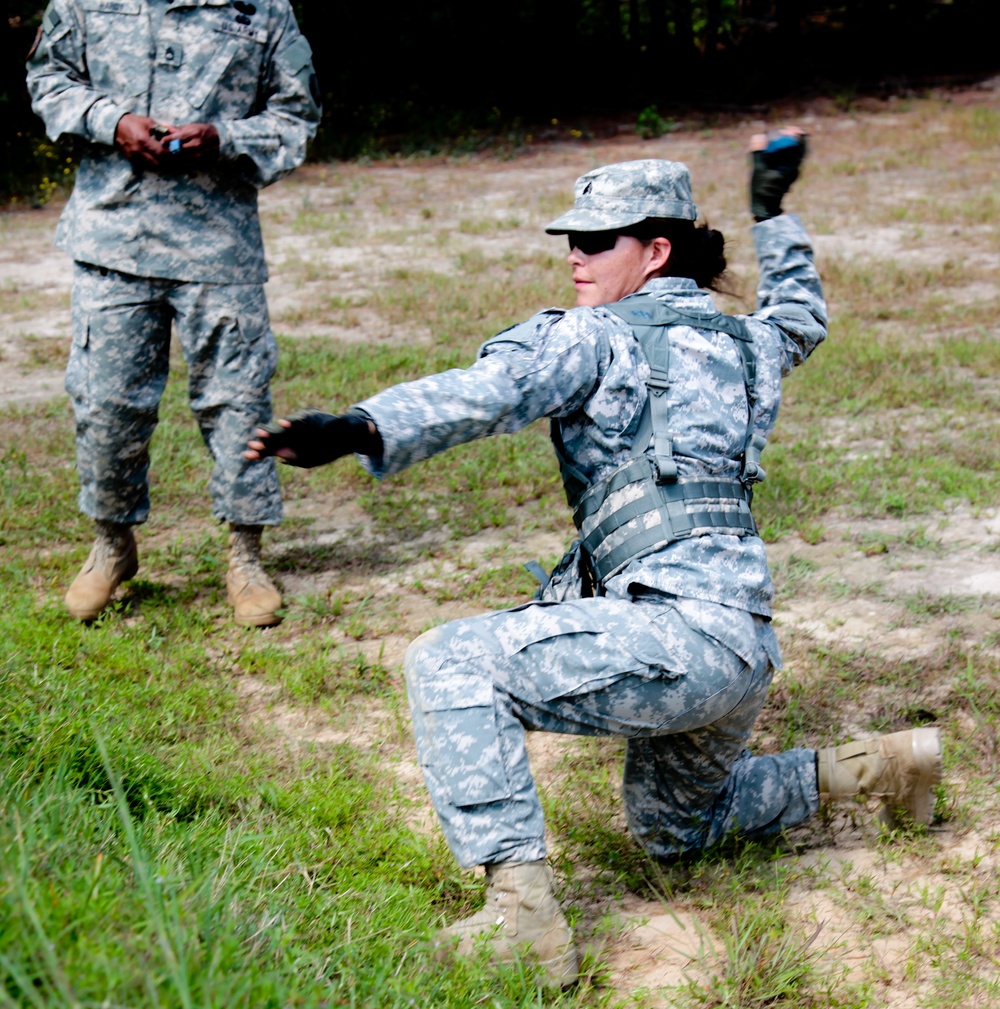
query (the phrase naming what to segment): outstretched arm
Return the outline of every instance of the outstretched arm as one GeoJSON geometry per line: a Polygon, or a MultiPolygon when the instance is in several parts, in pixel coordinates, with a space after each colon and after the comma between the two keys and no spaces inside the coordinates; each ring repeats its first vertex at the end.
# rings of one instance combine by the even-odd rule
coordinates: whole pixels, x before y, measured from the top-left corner
{"type": "Polygon", "coordinates": [[[305,468],[311,468],[331,462],[345,455],[355,453],[377,458],[382,455],[382,439],[373,420],[359,411],[338,416],[312,409],[307,409],[258,429],[243,456],[252,461],[275,455],[290,465],[305,468]]]}
{"type": "Polygon", "coordinates": [[[301,466],[304,451],[310,465],[317,465],[356,451],[370,472],[380,479],[454,446],[493,435],[518,431],[541,416],[561,416],[582,406],[612,356],[602,323],[591,310],[579,309],[567,314],[546,312],[493,338],[481,348],[479,359],[467,369],[454,369],[388,388],[353,407],[341,417],[311,413],[277,422],[286,435],[272,427],[261,429],[244,454],[251,460],[269,453],[301,466]],[[372,424],[371,428],[354,427],[360,442],[346,429],[345,421],[361,417],[372,424]],[[327,447],[314,456],[311,444],[316,439],[327,447]]]}

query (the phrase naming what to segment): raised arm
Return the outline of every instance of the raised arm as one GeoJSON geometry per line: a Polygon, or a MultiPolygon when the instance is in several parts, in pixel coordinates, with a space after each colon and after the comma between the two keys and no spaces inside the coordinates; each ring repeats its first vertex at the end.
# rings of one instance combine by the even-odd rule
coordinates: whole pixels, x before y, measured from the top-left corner
{"type": "Polygon", "coordinates": [[[758,309],[749,318],[770,323],[777,327],[781,344],[781,365],[783,375],[803,362],[827,334],[827,311],[809,237],[797,215],[783,214],[781,207],[783,197],[796,179],[806,150],[805,135],[793,127],[769,135],[758,135],[753,138],[751,156],[750,209],[756,221],[753,232],[760,274],[757,296],[758,309]]]}

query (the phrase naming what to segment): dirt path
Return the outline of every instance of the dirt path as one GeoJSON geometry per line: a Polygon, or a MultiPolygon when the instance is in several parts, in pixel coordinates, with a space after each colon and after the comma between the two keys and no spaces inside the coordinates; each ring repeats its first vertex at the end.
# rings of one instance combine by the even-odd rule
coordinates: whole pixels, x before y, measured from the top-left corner
{"type": "MultiPolygon", "coordinates": [[[[401,262],[447,273],[463,253],[498,259],[511,250],[561,254],[562,242],[541,235],[541,226],[564,206],[572,177],[594,165],[636,157],[664,157],[689,162],[695,179],[717,178],[704,197],[715,226],[735,235],[744,232],[740,151],[745,136],[762,124],[747,122],[710,130],[686,130],[646,143],[627,135],[601,143],[539,147],[505,163],[484,158],[311,167],[261,195],[272,275],[268,293],[277,332],[286,336],[317,335],[332,339],[417,342],[434,338],[416,319],[404,328],[362,308],[349,323],[327,306],[331,293],[348,303],[380,287],[401,262]]],[[[1000,648],[1000,511],[955,505],[918,521],[826,519],[818,543],[790,536],[768,547],[782,594],[776,622],[788,659],[775,687],[795,683],[805,651],[818,646],[867,654],[873,664],[939,658],[958,642],[985,650],[1000,648]]],[[[993,807],[931,828],[930,842],[896,850],[877,843],[871,818],[843,813],[795,838],[801,881],[789,890],[788,911],[805,931],[823,923],[820,943],[832,968],[871,985],[871,1005],[905,1009],[923,1004],[939,968],[920,950],[928,931],[958,935],[973,913],[968,895],[978,886],[995,910],[1000,818],[993,807]]],[[[821,197],[805,215],[816,232],[818,257],[920,263],[952,256],[976,269],[968,284],[949,289],[948,296],[966,304],[997,300],[1000,254],[995,225],[931,229],[869,219],[887,201],[937,200],[946,166],[906,165],[869,177],[843,166],[877,156],[878,139],[897,131],[934,129],[926,107],[916,103],[840,114],[820,105],[797,117],[812,135],[821,197]]],[[[18,406],[60,399],[68,330],[70,264],[49,245],[59,207],[0,217],[0,404],[18,406]]],[[[721,944],[693,904],[662,904],[628,894],[616,900],[582,897],[584,933],[612,913],[616,927],[598,930],[611,984],[623,992],[645,993],[646,1005],[671,1005],[668,989],[700,976],[721,944]]],[[[290,746],[346,742],[375,751],[397,774],[412,823],[420,830],[434,830],[403,712],[392,708],[346,710],[339,718],[291,704],[274,688],[248,677],[239,682],[249,711],[290,746]]],[[[392,601],[395,627],[355,647],[396,670],[408,641],[427,626],[480,609],[459,599],[442,601],[413,587],[448,573],[415,553],[391,577],[291,571],[283,579],[288,596],[327,595],[335,578],[341,592],[392,601]]],[[[561,536],[540,532],[515,544],[493,531],[465,541],[452,564],[555,555],[562,547],[561,536]]],[[[364,513],[352,503],[331,509],[310,498],[293,504],[290,514],[313,517],[312,540],[332,544],[369,536],[364,513]]],[[[582,743],[538,734],[530,741],[533,767],[542,789],[558,790],[561,774],[582,743]]],[[[987,198],[995,179],[994,164],[963,169],[970,198],[987,198]]],[[[995,106],[1000,92],[995,85],[954,97],[954,102],[995,106]]],[[[738,265],[751,274],[749,242],[737,249],[738,265]]],[[[957,772],[946,784],[959,797],[967,785],[957,772]]],[[[922,703],[933,713],[936,698],[930,686],[922,703]]],[[[894,134],[884,158],[900,157],[894,134]]],[[[870,437],[857,450],[878,451],[870,437]]],[[[765,728],[757,745],[770,745],[765,728]]]]}

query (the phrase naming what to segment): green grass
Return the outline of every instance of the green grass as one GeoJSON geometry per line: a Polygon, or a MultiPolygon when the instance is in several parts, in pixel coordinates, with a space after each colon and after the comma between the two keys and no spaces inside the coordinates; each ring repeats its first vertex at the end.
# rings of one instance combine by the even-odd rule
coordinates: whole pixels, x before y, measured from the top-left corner
{"type": "MultiPolygon", "coordinates": [[[[2,650],[0,850],[2,854],[0,952],[4,1005],[340,1006],[433,1004],[462,1006],[484,981],[481,964],[455,970],[430,962],[427,940],[443,913],[462,911],[466,898],[439,842],[414,835],[398,817],[399,795],[378,760],[346,744],[292,759],[245,722],[228,673],[203,667],[204,650],[177,648],[177,628],[121,625],[112,616],[90,629],[69,627],[51,613],[28,633],[9,635],[2,650]]],[[[510,972],[496,984],[497,1005],[535,1005],[537,997],[530,979],[510,972]]],[[[8,628],[23,626],[11,612],[8,628]]]]}

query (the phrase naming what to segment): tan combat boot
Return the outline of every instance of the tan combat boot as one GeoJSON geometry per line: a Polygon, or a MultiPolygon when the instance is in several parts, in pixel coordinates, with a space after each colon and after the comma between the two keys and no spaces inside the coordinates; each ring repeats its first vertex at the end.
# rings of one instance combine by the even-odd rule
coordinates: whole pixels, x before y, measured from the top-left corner
{"type": "Polygon", "coordinates": [[[281,618],[276,612],[282,604],[280,593],[261,566],[260,555],[261,526],[238,525],[231,522],[229,541],[230,548],[229,563],[226,579],[228,599],[235,611],[236,623],[247,626],[270,626],[280,623],[281,618]]]}
{"type": "Polygon", "coordinates": [[[541,976],[548,986],[565,987],[578,980],[579,966],[571,930],[554,896],[552,872],[544,860],[524,863],[505,862],[487,866],[486,904],[479,912],[444,929],[438,935],[438,947],[462,955],[473,955],[481,944],[486,944],[497,962],[510,962],[526,954],[537,960],[541,976]]]}
{"type": "Polygon", "coordinates": [[[932,787],[941,782],[942,756],[940,728],[919,728],[845,744],[838,747],[819,750],[817,754],[819,791],[835,798],[860,794],[881,799],[883,803],[882,819],[889,826],[905,824],[907,820],[919,824],[930,824],[933,814],[932,787]]]}
{"type": "Polygon", "coordinates": [[[137,549],[131,526],[98,520],[97,524],[97,537],[88,559],[66,593],[65,602],[70,614],[76,619],[86,622],[93,621],[111,600],[117,587],[123,582],[134,577],[138,569],[137,549]]]}

